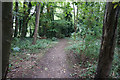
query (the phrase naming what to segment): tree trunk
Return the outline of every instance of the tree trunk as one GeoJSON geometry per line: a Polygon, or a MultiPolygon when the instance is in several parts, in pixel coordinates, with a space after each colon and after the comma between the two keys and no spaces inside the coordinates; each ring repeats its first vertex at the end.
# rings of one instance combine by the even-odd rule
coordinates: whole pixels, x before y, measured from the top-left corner
{"type": "Polygon", "coordinates": [[[34,37],[32,35],[32,30],[30,25],[30,38],[34,37]]]}
{"type": "MultiPolygon", "coordinates": [[[[22,26],[22,33],[21,36],[23,38],[23,37],[26,37],[26,34],[27,34],[27,26],[30,19],[26,19],[29,18],[30,10],[31,10],[32,6],[31,2],[29,2],[29,4],[28,4],[28,10],[27,10],[27,13],[25,9],[26,9],[26,6],[25,5],[27,5],[27,2],[24,2],[23,7],[24,8],[23,26],[22,26]]],[[[26,1],[26,0],[25,0],[26,1]]]]}
{"type": "Polygon", "coordinates": [[[20,23],[19,21],[19,38],[21,36],[21,32],[22,26],[22,21],[23,20],[19,19],[20,23]]]}
{"type": "Polygon", "coordinates": [[[25,10],[26,6],[25,8],[26,2],[24,2],[23,4],[24,12],[23,10],[24,14],[23,21],[22,29],[21,38],[26,37],[26,33],[25,35],[26,29],[25,31],[26,27],[25,25],[26,17],[26,11],[25,10]]]}
{"type": "Polygon", "coordinates": [[[36,6],[36,19],[35,30],[33,42],[33,45],[37,44],[36,43],[38,30],[39,24],[40,11],[40,6],[41,6],[39,2],[38,3],[36,6]]]}
{"type": "MultiPolygon", "coordinates": [[[[51,20],[54,21],[54,7],[52,5],[51,14],[51,20]]],[[[54,2],[53,3],[54,5],[54,2]]]]}
{"type": "Polygon", "coordinates": [[[6,78],[7,70],[8,70],[9,60],[10,49],[11,45],[12,31],[12,20],[13,22],[12,17],[12,2],[3,2],[2,5],[2,78],[6,78]]]}
{"type": "Polygon", "coordinates": [[[77,15],[77,20],[76,21],[78,25],[78,12],[79,2],[77,2],[77,13],[76,17],[77,15]]]}
{"type": "Polygon", "coordinates": [[[120,13],[119,15],[119,20],[118,24],[119,22],[118,27],[118,39],[117,44],[119,48],[120,46],[120,13]]]}
{"type": "MultiPolygon", "coordinates": [[[[50,11],[49,12],[49,16],[51,21],[55,20],[54,19],[54,7],[53,6],[49,6],[50,11]]],[[[54,2],[49,2],[50,4],[54,4],[54,2]]]]}
{"type": "Polygon", "coordinates": [[[75,21],[75,4],[73,3],[74,15],[74,28],[76,32],[75,21]]]}
{"type": "MultiPolygon", "coordinates": [[[[32,9],[32,5],[31,2],[29,2],[28,7],[27,13],[25,19],[26,20],[25,23],[25,37],[28,31],[27,30],[29,21],[31,18],[29,18],[31,7],[32,9]]],[[[34,12],[31,16],[32,17],[33,14],[34,16],[34,12]]]]}
{"type": "MultiPolygon", "coordinates": [[[[118,54],[119,60],[120,58],[120,15],[119,13],[119,17],[118,24],[119,22],[118,27],[118,35],[117,44],[118,54]]],[[[120,76],[120,65],[118,66],[119,70],[118,72],[120,76]]],[[[118,63],[119,65],[120,63],[120,62],[118,63]]],[[[120,8],[119,7],[119,9],[120,9],[120,8]]]]}
{"type": "MultiPolygon", "coordinates": [[[[44,2],[42,6],[41,5],[40,17],[44,16],[43,15],[43,11],[45,4],[44,2]]],[[[41,20],[40,18],[39,23],[39,32],[39,36],[41,36],[41,31],[42,27],[41,28],[40,26],[42,26],[41,20]]]]}
{"type": "MultiPolygon", "coordinates": [[[[18,18],[16,14],[15,19],[16,17],[15,22],[15,28],[14,37],[17,37],[18,31],[18,18]]],[[[16,7],[15,5],[16,10],[15,10],[17,14],[18,12],[18,2],[16,2],[16,7]]]]}
{"type": "Polygon", "coordinates": [[[95,78],[96,80],[100,78],[108,78],[109,76],[109,75],[111,68],[114,55],[115,44],[116,38],[117,23],[118,15],[118,7],[114,9],[114,4],[111,3],[113,2],[107,2],[106,5],[106,10],[104,18],[103,29],[103,31],[102,38],[100,51],[98,64],[97,68],[97,72],[96,70],[97,74],[96,73],[95,78]]]}
{"type": "Polygon", "coordinates": [[[76,29],[77,31],[76,25],[75,14],[75,4],[73,3],[74,15],[74,28],[75,32],[74,37],[76,40],[76,29]]]}

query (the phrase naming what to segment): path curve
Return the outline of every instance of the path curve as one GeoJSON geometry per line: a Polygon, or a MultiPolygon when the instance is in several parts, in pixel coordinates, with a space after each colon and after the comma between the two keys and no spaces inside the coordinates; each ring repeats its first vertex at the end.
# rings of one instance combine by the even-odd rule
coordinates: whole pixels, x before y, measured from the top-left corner
{"type": "Polygon", "coordinates": [[[70,78],[70,72],[69,65],[67,61],[67,55],[65,51],[66,50],[64,50],[67,45],[67,40],[65,39],[61,39],[58,44],[55,44],[57,45],[53,48],[49,50],[48,51],[40,61],[38,66],[42,66],[41,67],[39,70],[35,70],[37,71],[36,73],[38,74],[34,77],[37,78],[70,78]]]}

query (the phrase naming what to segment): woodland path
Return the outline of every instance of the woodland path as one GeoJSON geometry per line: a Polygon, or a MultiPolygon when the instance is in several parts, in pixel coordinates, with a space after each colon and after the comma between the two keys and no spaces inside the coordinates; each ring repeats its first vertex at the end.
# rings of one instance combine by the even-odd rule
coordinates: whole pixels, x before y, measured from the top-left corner
{"type": "Polygon", "coordinates": [[[67,41],[66,39],[62,39],[56,44],[57,45],[49,50],[48,51],[44,56],[39,62],[39,63],[38,67],[39,66],[43,65],[42,66],[41,68],[36,70],[36,74],[35,78],[70,78],[71,68],[70,70],[67,58],[67,55],[65,51],[66,50],[64,50],[67,45],[67,41]]]}

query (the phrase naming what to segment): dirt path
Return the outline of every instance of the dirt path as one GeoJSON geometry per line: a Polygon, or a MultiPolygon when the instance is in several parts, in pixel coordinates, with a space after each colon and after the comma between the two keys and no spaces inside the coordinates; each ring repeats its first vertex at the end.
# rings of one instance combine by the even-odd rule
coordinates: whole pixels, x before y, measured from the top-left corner
{"type": "Polygon", "coordinates": [[[36,74],[38,74],[34,77],[37,78],[69,78],[70,76],[70,72],[71,72],[69,68],[69,63],[68,65],[66,53],[64,49],[67,45],[67,40],[63,39],[61,39],[57,45],[53,48],[48,51],[40,61],[38,65],[39,66],[41,67],[38,69],[36,69],[36,74]]]}

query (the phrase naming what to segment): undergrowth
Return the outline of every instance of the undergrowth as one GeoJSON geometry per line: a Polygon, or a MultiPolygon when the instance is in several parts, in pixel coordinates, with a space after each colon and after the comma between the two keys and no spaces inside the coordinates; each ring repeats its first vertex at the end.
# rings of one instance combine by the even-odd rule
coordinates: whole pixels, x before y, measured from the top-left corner
{"type": "MultiPolygon", "coordinates": [[[[77,37],[76,40],[72,39],[74,40],[70,39],[72,41],[68,42],[70,46],[69,45],[66,49],[70,52],[68,53],[76,56],[73,57],[75,57],[77,61],[76,64],[73,64],[74,71],[73,74],[70,75],[74,77],[86,78],[90,78],[92,77],[93,79],[96,73],[96,71],[98,60],[100,45],[100,41],[102,40],[98,39],[90,38],[86,37],[84,40],[80,38],[77,37]]],[[[118,54],[116,49],[115,52],[114,59],[111,72],[110,76],[115,78],[119,78],[120,76],[119,72],[120,70],[119,65],[120,67],[118,54]]]]}
{"type": "MultiPolygon", "coordinates": [[[[11,52],[9,62],[9,68],[8,72],[9,71],[8,73],[11,75],[15,75],[11,72],[17,72],[15,73],[20,72],[18,71],[20,67],[21,68],[25,70],[26,69],[30,69],[36,65],[37,65],[37,62],[36,61],[40,59],[45,53],[48,49],[52,47],[58,42],[56,38],[56,40],[48,39],[38,39],[36,43],[36,45],[33,45],[32,43],[33,39],[31,38],[25,38],[24,40],[18,39],[20,38],[16,38],[12,40],[11,48],[11,52]]],[[[8,77],[10,77],[9,75],[8,77]]]]}
{"type": "Polygon", "coordinates": [[[56,43],[57,39],[53,41],[54,40],[48,39],[38,39],[35,45],[32,44],[33,39],[31,38],[26,39],[22,40],[17,38],[15,38],[12,43],[11,45],[12,47],[12,51],[13,53],[17,51],[20,52],[34,53],[32,52],[37,53],[41,50],[52,47],[53,44],[56,43]]]}

